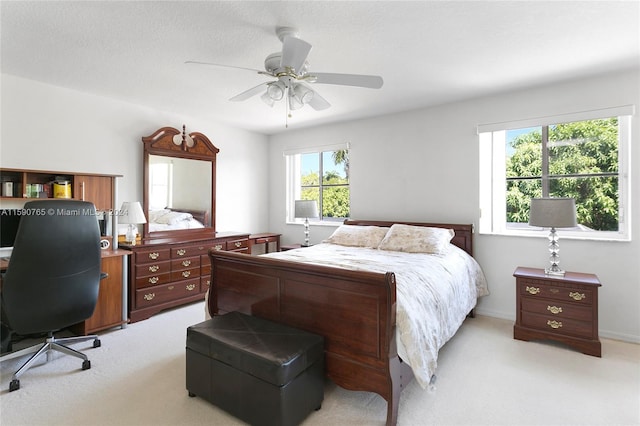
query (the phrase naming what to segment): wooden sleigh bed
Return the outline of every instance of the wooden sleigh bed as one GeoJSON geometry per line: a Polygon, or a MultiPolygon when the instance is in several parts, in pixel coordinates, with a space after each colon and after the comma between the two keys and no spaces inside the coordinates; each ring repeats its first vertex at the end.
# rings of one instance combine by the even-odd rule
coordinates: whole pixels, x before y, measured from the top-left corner
{"type": "MultiPolygon", "coordinates": [[[[212,268],[208,307],[210,315],[217,315],[232,311],[238,311],[271,320],[325,336],[325,374],[336,384],[346,389],[375,392],[388,402],[386,425],[396,425],[400,392],[413,378],[412,368],[399,357],[396,339],[396,274],[392,271],[384,273],[345,269],[322,265],[301,263],[261,256],[253,256],[211,250],[209,254],[212,268]]],[[[346,220],[345,225],[389,227],[395,223],[426,227],[454,229],[455,235],[450,243],[473,255],[473,225],[346,220]]]]}

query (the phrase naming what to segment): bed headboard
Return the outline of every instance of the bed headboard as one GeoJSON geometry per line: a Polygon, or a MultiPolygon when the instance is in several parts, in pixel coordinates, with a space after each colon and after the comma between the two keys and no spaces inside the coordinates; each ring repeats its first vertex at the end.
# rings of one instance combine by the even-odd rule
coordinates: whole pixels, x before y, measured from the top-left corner
{"type": "Polygon", "coordinates": [[[209,214],[208,210],[198,210],[178,208],[169,208],[173,211],[179,212],[190,213],[193,217],[196,220],[205,225],[209,223],[209,214]]]}
{"type": "Polygon", "coordinates": [[[469,255],[473,256],[473,224],[457,224],[435,223],[412,222],[396,221],[357,220],[348,219],[343,222],[347,225],[368,226],[374,226],[389,227],[395,223],[415,226],[432,227],[445,228],[454,230],[455,234],[451,242],[453,244],[467,252],[469,255]]]}

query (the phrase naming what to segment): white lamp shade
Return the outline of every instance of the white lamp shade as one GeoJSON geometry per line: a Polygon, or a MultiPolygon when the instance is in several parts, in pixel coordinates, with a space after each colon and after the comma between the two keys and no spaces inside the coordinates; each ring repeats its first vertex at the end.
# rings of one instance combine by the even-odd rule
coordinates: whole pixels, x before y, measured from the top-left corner
{"type": "Polygon", "coordinates": [[[140,202],[123,202],[118,220],[121,224],[142,224],[146,223],[146,218],[143,211],[140,202]]]}
{"type": "Polygon", "coordinates": [[[534,226],[552,228],[568,228],[577,227],[575,199],[571,198],[531,198],[529,225],[534,226]]]}
{"type": "Polygon", "coordinates": [[[315,200],[295,200],[295,209],[294,214],[295,218],[313,218],[318,217],[318,211],[317,204],[315,200]]]}

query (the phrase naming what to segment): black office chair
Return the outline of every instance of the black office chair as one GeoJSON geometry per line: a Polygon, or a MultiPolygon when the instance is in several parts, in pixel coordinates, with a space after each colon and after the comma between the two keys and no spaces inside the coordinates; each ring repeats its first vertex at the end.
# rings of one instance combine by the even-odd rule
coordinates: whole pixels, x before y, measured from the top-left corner
{"type": "Polygon", "coordinates": [[[57,351],[83,359],[82,370],[90,369],[91,364],[86,355],[64,345],[94,339],[93,347],[100,347],[100,340],[94,335],[55,339],[53,333],[83,321],[91,317],[97,303],[100,279],[105,276],[101,272],[100,236],[95,207],[92,203],[72,200],[37,200],[25,204],[7,270],[3,278],[0,296],[4,350],[11,350],[11,338],[13,334],[27,336],[47,334],[46,341],[42,344],[9,353],[0,357],[1,361],[36,352],[23,366],[14,373],[8,391],[20,389],[19,377],[43,354],[47,353],[47,361],[51,360],[48,352],[57,351]]]}

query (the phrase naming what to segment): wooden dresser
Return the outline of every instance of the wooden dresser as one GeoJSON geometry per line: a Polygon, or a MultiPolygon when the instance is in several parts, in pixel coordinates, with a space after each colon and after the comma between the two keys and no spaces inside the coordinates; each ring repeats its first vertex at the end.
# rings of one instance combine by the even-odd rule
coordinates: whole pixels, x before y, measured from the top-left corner
{"type": "Polygon", "coordinates": [[[249,233],[218,233],[212,238],[200,237],[182,238],[178,241],[166,240],[154,240],[138,245],[120,245],[131,251],[129,273],[129,322],[136,322],[147,318],[163,310],[202,299],[209,288],[211,267],[208,255],[208,249],[234,251],[248,254],[249,246],[249,233]]]}
{"type": "Polygon", "coordinates": [[[516,323],[514,327],[514,338],[521,340],[548,339],[558,341],[571,346],[588,355],[601,357],[601,345],[598,334],[598,289],[601,285],[598,276],[591,274],[568,272],[563,276],[546,275],[543,269],[518,267],[513,274],[516,278],[516,323]]]}

